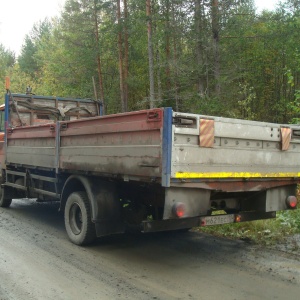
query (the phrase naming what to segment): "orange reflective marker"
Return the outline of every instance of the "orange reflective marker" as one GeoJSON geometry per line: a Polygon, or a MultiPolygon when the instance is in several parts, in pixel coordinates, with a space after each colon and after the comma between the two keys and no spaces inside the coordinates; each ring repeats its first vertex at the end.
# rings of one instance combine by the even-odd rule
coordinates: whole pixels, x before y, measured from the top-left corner
{"type": "Polygon", "coordinates": [[[10,89],[10,79],[7,75],[5,78],[5,89],[8,90],[10,89]]]}

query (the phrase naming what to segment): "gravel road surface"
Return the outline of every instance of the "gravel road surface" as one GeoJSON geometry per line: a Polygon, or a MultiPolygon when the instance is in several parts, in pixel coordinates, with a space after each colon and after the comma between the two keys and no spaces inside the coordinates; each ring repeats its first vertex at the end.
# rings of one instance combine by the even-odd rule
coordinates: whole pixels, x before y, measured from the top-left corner
{"type": "Polygon", "coordinates": [[[102,239],[88,247],[79,247],[69,242],[64,227],[63,215],[59,213],[57,204],[39,203],[29,200],[14,200],[10,209],[0,209],[0,300],[55,299],[55,300],[82,299],[90,300],[97,299],[229,299],[234,300],[247,299],[300,299],[300,250],[296,251],[299,246],[296,239],[291,242],[293,248],[280,245],[275,249],[267,249],[242,241],[233,241],[195,232],[142,235],[120,235],[102,239]]]}

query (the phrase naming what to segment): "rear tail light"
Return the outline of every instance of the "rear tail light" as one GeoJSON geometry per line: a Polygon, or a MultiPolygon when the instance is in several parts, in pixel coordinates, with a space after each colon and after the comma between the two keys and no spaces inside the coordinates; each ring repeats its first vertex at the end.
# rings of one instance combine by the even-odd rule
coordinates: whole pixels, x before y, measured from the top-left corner
{"type": "Polygon", "coordinates": [[[179,202],[177,203],[175,203],[172,208],[173,213],[176,217],[180,218],[184,216],[185,214],[185,205],[183,203],[179,202]]]}
{"type": "Polygon", "coordinates": [[[286,203],[289,208],[296,208],[297,204],[297,200],[296,196],[288,196],[286,200],[286,203]]]}
{"type": "Polygon", "coordinates": [[[237,223],[241,222],[242,217],[240,216],[242,215],[235,215],[235,222],[237,222],[237,223]]]}

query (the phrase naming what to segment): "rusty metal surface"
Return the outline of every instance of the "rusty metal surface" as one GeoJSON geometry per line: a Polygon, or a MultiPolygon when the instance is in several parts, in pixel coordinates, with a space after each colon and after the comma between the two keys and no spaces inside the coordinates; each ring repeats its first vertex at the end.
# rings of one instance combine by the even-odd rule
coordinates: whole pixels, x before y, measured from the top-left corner
{"type": "MultiPolygon", "coordinates": [[[[203,226],[208,226],[205,221],[207,217],[190,217],[192,218],[173,219],[153,221],[143,221],[142,225],[143,227],[143,232],[152,232],[172,230],[188,229],[189,228],[203,226]]],[[[237,215],[240,219],[240,222],[275,218],[277,214],[274,212],[244,212],[232,215],[232,218],[235,222],[237,215]]],[[[218,214],[214,216],[210,216],[207,218],[218,218],[218,214]]]]}
{"type": "Polygon", "coordinates": [[[4,141],[0,141],[0,169],[3,169],[5,165],[5,146],[4,141]]]}
{"type": "Polygon", "coordinates": [[[36,126],[20,127],[12,129],[7,129],[7,150],[6,159],[7,163],[36,166],[51,168],[55,167],[55,124],[48,124],[46,125],[36,126]]]}
{"type": "Polygon", "coordinates": [[[157,178],[161,177],[161,131],[163,119],[163,108],[144,111],[101,117],[89,118],[71,121],[59,122],[59,125],[50,124],[12,128],[8,129],[7,134],[8,141],[7,146],[7,162],[13,164],[40,167],[56,168],[61,171],[67,172],[80,171],[124,176],[149,177],[157,178]]]}
{"type": "Polygon", "coordinates": [[[50,97],[32,95],[12,94],[10,98],[10,125],[14,127],[54,123],[58,120],[65,119],[70,120],[88,117],[94,117],[98,115],[97,104],[91,100],[50,97]]]}
{"type": "Polygon", "coordinates": [[[60,152],[60,168],[70,170],[81,170],[93,172],[106,173],[123,175],[161,177],[161,132],[163,116],[163,110],[151,110],[158,116],[149,115],[149,111],[143,111],[124,114],[101,117],[62,123],[61,125],[66,124],[66,129],[61,131],[60,152]]]}
{"type": "Polygon", "coordinates": [[[172,182],[172,187],[178,187],[195,188],[206,189],[219,191],[232,192],[257,191],[283,186],[294,185],[300,183],[300,179],[275,179],[263,180],[265,179],[257,180],[220,180],[213,179],[209,180],[204,180],[198,181],[194,180],[186,180],[182,181],[178,180],[172,182]]]}

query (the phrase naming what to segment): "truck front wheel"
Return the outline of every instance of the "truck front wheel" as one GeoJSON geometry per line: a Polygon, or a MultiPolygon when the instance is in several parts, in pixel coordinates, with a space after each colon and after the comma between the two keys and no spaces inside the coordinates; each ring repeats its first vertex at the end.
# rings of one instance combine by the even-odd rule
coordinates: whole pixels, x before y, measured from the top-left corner
{"type": "Polygon", "coordinates": [[[91,220],[91,209],[89,200],[86,192],[73,192],[68,198],[66,203],[64,215],[65,223],[65,227],[70,240],[74,243],[78,245],[85,245],[90,243],[95,240],[96,236],[95,224],[91,220]]]}

